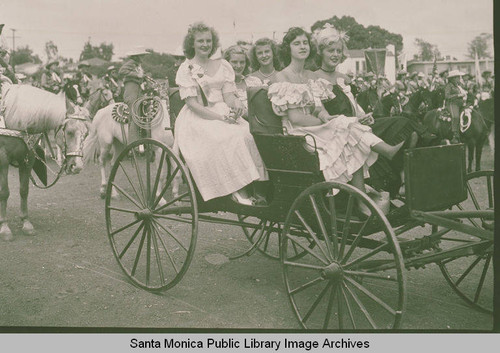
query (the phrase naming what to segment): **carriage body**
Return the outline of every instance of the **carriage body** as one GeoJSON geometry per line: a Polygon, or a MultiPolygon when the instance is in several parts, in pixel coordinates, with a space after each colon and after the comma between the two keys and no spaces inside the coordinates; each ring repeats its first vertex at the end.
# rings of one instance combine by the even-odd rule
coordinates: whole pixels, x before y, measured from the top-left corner
{"type": "MultiPolygon", "coordinates": [[[[204,201],[181,158],[160,142],[149,139],[135,141],[122,152],[112,170],[106,196],[106,219],[108,234],[115,257],[133,283],[146,290],[159,291],[174,287],[186,273],[193,255],[200,221],[240,226],[251,243],[250,249],[236,258],[258,251],[281,262],[287,295],[300,324],[305,328],[336,329],[384,329],[401,327],[406,300],[405,269],[437,263],[451,286],[468,302],[481,310],[488,310],[478,298],[484,283],[485,274],[490,268],[493,242],[492,221],[485,228],[484,221],[493,219],[492,173],[480,174],[487,179],[489,210],[474,210],[446,211],[470,198],[469,176],[465,174],[465,150],[463,144],[408,150],[405,157],[406,204],[392,207],[386,216],[365,193],[347,184],[325,181],[320,170],[318,154],[313,139],[306,136],[284,135],[279,118],[273,113],[265,88],[255,88],[248,91],[250,129],[269,174],[271,186],[267,206],[248,206],[237,203],[228,196],[204,201]],[[465,257],[473,259],[473,268],[481,261],[485,263],[480,283],[472,297],[461,288],[447,263],[465,257]],[[160,175],[151,168],[151,159],[159,159],[160,165],[169,159],[171,172],[160,192],[160,175]],[[444,236],[453,230],[477,237],[472,240],[458,240],[460,245],[441,247],[444,236]],[[111,188],[119,186],[120,172],[123,183],[129,184],[128,190],[123,186],[120,191],[133,207],[114,204],[111,199],[111,188]],[[141,145],[158,147],[156,154],[147,154],[142,163],[135,154],[135,148],[141,145]],[[400,238],[404,234],[426,224],[432,225],[431,234],[400,238]],[[177,173],[185,183],[179,195],[174,194],[170,184],[177,173]],[[483,223],[472,226],[462,224],[456,220],[467,217],[480,219],[483,223]],[[227,212],[238,216],[237,220],[214,213],[227,212]],[[359,213],[356,207],[361,204],[369,211],[365,214],[359,213]],[[162,206],[159,202],[163,195],[168,200],[162,206]],[[125,162],[131,164],[130,172],[126,172],[125,162]]],[[[182,106],[172,91],[170,116],[174,118],[182,106]]],[[[461,272],[458,282],[465,282],[470,267],[461,272]]]]}

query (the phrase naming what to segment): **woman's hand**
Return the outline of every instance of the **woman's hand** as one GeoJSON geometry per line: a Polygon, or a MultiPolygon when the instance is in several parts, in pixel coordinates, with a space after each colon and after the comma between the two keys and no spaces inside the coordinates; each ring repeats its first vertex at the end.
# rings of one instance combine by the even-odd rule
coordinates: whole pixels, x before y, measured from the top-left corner
{"type": "Polygon", "coordinates": [[[240,117],[244,115],[246,110],[243,104],[240,100],[236,98],[233,103],[231,107],[231,108],[234,112],[236,116],[236,117],[240,117]]]}
{"type": "Polygon", "coordinates": [[[372,115],[373,113],[370,112],[358,118],[358,122],[364,125],[371,125],[374,123],[374,119],[372,115]]]}

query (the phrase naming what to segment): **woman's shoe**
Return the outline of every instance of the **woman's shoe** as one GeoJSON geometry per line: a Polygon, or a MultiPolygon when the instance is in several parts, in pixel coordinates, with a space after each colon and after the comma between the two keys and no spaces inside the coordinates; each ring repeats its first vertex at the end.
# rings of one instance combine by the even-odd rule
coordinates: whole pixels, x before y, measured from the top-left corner
{"type": "Polygon", "coordinates": [[[232,193],[231,197],[233,201],[240,204],[252,206],[253,204],[253,202],[251,198],[245,197],[239,192],[241,191],[237,191],[233,193],[232,193]]]}

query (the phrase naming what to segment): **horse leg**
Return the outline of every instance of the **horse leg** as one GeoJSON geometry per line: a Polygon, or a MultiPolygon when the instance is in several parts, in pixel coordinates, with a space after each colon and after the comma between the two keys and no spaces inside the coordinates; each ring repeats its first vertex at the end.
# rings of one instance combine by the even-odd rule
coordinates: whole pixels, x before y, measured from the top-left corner
{"type": "Polygon", "coordinates": [[[103,143],[100,143],[101,148],[99,158],[99,162],[101,175],[100,196],[101,198],[105,198],[107,185],[106,168],[107,161],[109,161],[110,157],[110,153],[111,145],[107,145],[103,143]]]}
{"type": "MultiPolygon", "coordinates": [[[[122,143],[118,141],[114,140],[113,145],[113,152],[112,165],[114,165],[118,156],[120,155],[124,147],[122,143]]],[[[115,187],[113,187],[111,193],[111,198],[114,199],[118,199],[121,197],[115,187]]]]}
{"type": "Polygon", "coordinates": [[[13,236],[11,231],[8,225],[6,215],[7,205],[7,201],[10,194],[8,184],[8,172],[9,162],[7,157],[4,153],[6,151],[0,151],[1,155],[0,156],[0,226],[0,234],[4,240],[9,241],[13,240],[13,236]]]}
{"type": "Polygon", "coordinates": [[[482,168],[480,166],[481,164],[482,152],[486,138],[486,136],[480,136],[482,137],[478,138],[475,148],[476,148],[475,154],[476,162],[476,169],[474,170],[478,171],[482,168]]]}
{"type": "Polygon", "coordinates": [[[21,208],[21,217],[23,224],[22,231],[27,235],[34,235],[35,233],[34,227],[28,218],[28,205],[29,183],[29,179],[31,171],[31,166],[20,162],[19,171],[20,192],[21,208]]]}
{"type": "Polygon", "coordinates": [[[472,165],[474,154],[474,147],[475,145],[473,140],[469,140],[467,143],[468,156],[468,160],[467,171],[468,173],[472,172],[472,165]]]}

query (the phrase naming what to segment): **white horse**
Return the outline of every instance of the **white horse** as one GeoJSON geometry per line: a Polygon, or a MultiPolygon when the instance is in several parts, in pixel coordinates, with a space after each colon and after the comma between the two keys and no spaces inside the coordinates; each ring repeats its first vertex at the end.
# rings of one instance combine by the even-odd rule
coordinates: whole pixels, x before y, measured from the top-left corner
{"type": "Polygon", "coordinates": [[[58,131],[57,135],[66,159],[66,173],[71,174],[76,174],[83,168],[82,155],[82,145],[90,125],[87,110],[74,106],[70,99],[81,103],[81,99],[77,85],[71,82],[65,85],[62,93],[58,95],[27,85],[2,85],[2,104],[5,108],[5,129],[0,129],[0,233],[4,240],[13,240],[12,233],[8,225],[6,217],[7,201],[9,196],[8,177],[8,169],[10,164],[19,167],[20,192],[21,200],[21,217],[23,221],[23,232],[30,235],[34,233],[34,228],[28,218],[28,208],[27,204],[29,188],[29,179],[35,160],[34,146],[30,146],[30,138],[34,138],[33,144],[37,142],[34,134],[46,133],[53,130],[58,131]]]}
{"type": "MultiPolygon", "coordinates": [[[[121,124],[113,119],[113,109],[119,105],[125,103],[113,103],[104,108],[98,110],[93,119],[89,135],[84,144],[84,162],[87,163],[93,160],[98,155],[101,174],[100,196],[104,199],[107,185],[106,168],[107,163],[111,160],[112,166],[128,140],[128,124],[121,124]]],[[[163,115],[160,123],[151,128],[151,138],[156,140],[172,148],[174,140],[172,132],[170,128],[170,118],[165,100],[161,100],[162,104],[162,108],[158,113],[163,115]]],[[[160,181],[164,183],[168,167],[164,162],[161,172],[160,181]]],[[[179,181],[174,180],[173,187],[174,194],[178,195],[178,189],[179,181]]],[[[118,198],[118,192],[113,187],[112,192],[112,198],[118,198]]],[[[161,199],[160,204],[164,204],[165,200],[161,199]]],[[[160,159],[156,158],[157,167],[160,159]]],[[[158,192],[162,189],[158,186],[158,192]]]]}

